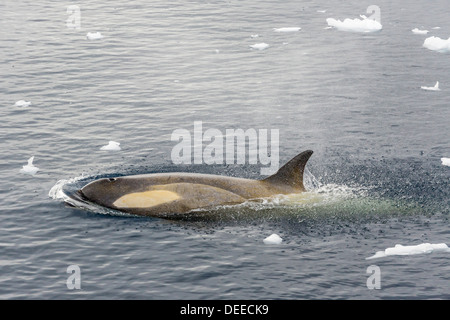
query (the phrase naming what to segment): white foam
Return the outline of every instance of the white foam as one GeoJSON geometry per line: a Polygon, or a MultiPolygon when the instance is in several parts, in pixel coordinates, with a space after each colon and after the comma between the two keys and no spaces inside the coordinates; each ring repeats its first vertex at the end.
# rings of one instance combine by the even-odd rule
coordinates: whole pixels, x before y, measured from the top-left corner
{"type": "Polygon", "coordinates": [[[325,19],[330,27],[333,27],[341,31],[354,32],[366,32],[364,33],[380,31],[382,29],[382,25],[378,21],[370,19],[362,15],[362,20],[356,18],[354,19],[347,18],[343,21],[334,19],[335,18],[331,18],[325,19]]]}
{"type": "Polygon", "coordinates": [[[429,91],[440,91],[439,85],[439,81],[437,81],[434,87],[421,86],[421,89],[429,91]]]}
{"type": "Polygon", "coordinates": [[[88,40],[98,40],[104,38],[104,36],[99,32],[88,32],[86,36],[88,40]]]}
{"type": "Polygon", "coordinates": [[[24,168],[20,169],[20,172],[24,174],[34,175],[38,172],[39,168],[38,168],[33,165],[34,156],[32,156],[32,157],[28,159],[28,164],[22,167],[24,168]]]}
{"type": "Polygon", "coordinates": [[[449,166],[450,166],[450,158],[441,158],[442,164],[442,165],[449,166]]]}
{"type": "Polygon", "coordinates": [[[423,47],[424,47],[430,50],[436,51],[442,53],[446,53],[450,52],[450,38],[446,40],[440,38],[438,37],[433,36],[429,37],[424,40],[423,47]]]}
{"type": "Polygon", "coordinates": [[[268,49],[267,48],[270,46],[266,43],[256,43],[258,44],[251,45],[249,46],[253,49],[262,50],[268,49]]]}
{"type": "Polygon", "coordinates": [[[421,243],[423,244],[409,246],[405,246],[398,244],[393,247],[388,248],[383,251],[379,251],[374,255],[370,257],[366,258],[366,260],[396,255],[412,255],[429,253],[436,252],[450,252],[450,248],[444,243],[435,244],[425,243],[421,243]]]}
{"type": "Polygon", "coordinates": [[[15,101],[15,106],[20,107],[27,107],[31,105],[31,102],[30,101],[20,100],[16,102],[15,101]]]}
{"type": "Polygon", "coordinates": [[[282,239],[281,237],[276,234],[273,234],[263,240],[264,243],[267,244],[281,244],[283,240],[282,239]]]}
{"type": "Polygon", "coordinates": [[[273,30],[276,32],[285,33],[292,32],[296,32],[301,30],[301,28],[299,27],[285,27],[281,28],[274,28],[273,30]]]}
{"type": "Polygon", "coordinates": [[[415,28],[411,30],[414,34],[423,35],[425,35],[430,31],[426,30],[421,30],[417,28],[415,28]]]}
{"type": "Polygon", "coordinates": [[[109,144],[100,148],[100,150],[111,151],[119,151],[121,150],[120,145],[120,143],[113,141],[109,141],[109,144]]]}

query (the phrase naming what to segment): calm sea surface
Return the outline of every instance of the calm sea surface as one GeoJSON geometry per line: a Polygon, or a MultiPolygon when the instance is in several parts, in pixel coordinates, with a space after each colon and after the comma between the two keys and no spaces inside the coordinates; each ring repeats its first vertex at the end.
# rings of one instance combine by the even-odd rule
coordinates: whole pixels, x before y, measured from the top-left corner
{"type": "Polygon", "coordinates": [[[77,1],[73,2],[10,0],[0,2],[0,173],[0,299],[450,299],[449,252],[365,259],[395,244],[450,243],[449,223],[450,203],[450,168],[441,164],[441,157],[450,157],[450,55],[431,51],[422,46],[425,37],[436,36],[446,39],[450,36],[449,3],[445,1],[315,1],[77,1]],[[174,165],[170,154],[176,143],[170,136],[175,129],[194,130],[194,121],[202,121],[203,129],[279,129],[280,165],[307,148],[314,150],[305,179],[309,192],[302,197],[276,198],[264,202],[217,208],[203,217],[172,220],[124,216],[69,206],[62,198],[96,178],[118,175],[176,171],[199,172],[260,179],[260,164],[174,165]],[[349,33],[327,28],[326,18],[359,18],[371,4],[379,6],[383,30],[376,33],[349,33]],[[81,289],[69,290],[66,284],[68,265],[81,268],[81,289]],[[368,266],[379,266],[381,290],[367,288],[368,266]],[[39,170],[33,177],[18,172],[32,155],[39,170]],[[275,232],[284,239],[280,245],[265,245],[262,240],[275,232]],[[121,151],[109,152],[99,150],[111,140],[120,142],[121,151]],[[302,27],[297,33],[274,33],[273,28],[302,27]],[[420,86],[432,86],[439,80],[442,91],[421,91],[420,86]],[[87,32],[101,32],[103,39],[86,40],[87,32]],[[270,44],[264,51],[249,48],[256,43],[270,44]],[[429,30],[428,35],[415,35],[410,30],[416,28],[429,30]],[[29,107],[14,106],[19,99],[33,102],[29,107]],[[68,28],[79,20],[79,29],[68,28]]]}

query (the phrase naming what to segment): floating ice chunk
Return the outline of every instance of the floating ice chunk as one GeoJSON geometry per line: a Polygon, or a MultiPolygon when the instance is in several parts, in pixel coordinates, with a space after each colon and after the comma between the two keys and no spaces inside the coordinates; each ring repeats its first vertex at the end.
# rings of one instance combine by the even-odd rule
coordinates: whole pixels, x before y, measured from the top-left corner
{"type": "Polygon", "coordinates": [[[282,28],[274,28],[273,30],[276,32],[285,33],[292,32],[296,32],[302,29],[299,27],[284,27],[282,28]]]}
{"type": "Polygon", "coordinates": [[[268,48],[270,46],[266,43],[256,43],[258,44],[250,45],[250,46],[252,49],[263,50],[268,48]]]}
{"type": "Polygon", "coordinates": [[[331,18],[325,19],[330,27],[333,27],[341,31],[358,32],[374,32],[382,30],[382,25],[378,21],[370,19],[364,16],[360,16],[364,19],[361,20],[356,18],[352,19],[347,18],[343,21],[334,19],[335,18],[331,18]]]}
{"type": "Polygon", "coordinates": [[[113,151],[120,151],[121,149],[119,145],[120,145],[120,143],[113,141],[109,141],[109,144],[100,148],[100,150],[113,151]]]}
{"type": "Polygon", "coordinates": [[[282,240],[282,238],[276,234],[273,234],[263,240],[264,243],[267,244],[281,244],[282,240]]]}
{"type": "Polygon", "coordinates": [[[449,166],[450,166],[450,158],[441,158],[442,164],[442,165],[449,166]]]}
{"type": "Polygon", "coordinates": [[[421,30],[417,28],[415,28],[411,30],[414,34],[425,35],[430,31],[426,30],[421,30]]]}
{"type": "Polygon", "coordinates": [[[439,85],[439,81],[437,81],[434,87],[431,87],[421,86],[421,89],[429,91],[440,91],[439,85]]]}
{"type": "Polygon", "coordinates": [[[412,255],[428,253],[437,252],[450,252],[450,248],[444,243],[434,244],[426,243],[422,243],[422,244],[410,246],[405,246],[398,244],[393,247],[388,248],[383,251],[379,251],[374,255],[370,257],[366,258],[366,260],[395,255],[412,255]]]}
{"type": "Polygon", "coordinates": [[[438,26],[436,27],[431,28],[434,30],[436,30],[442,28],[438,26]]]}
{"type": "Polygon", "coordinates": [[[22,107],[27,107],[31,105],[31,102],[30,101],[20,100],[16,102],[15,101],[15,106],[22,107]]]}
{"type": "Polygon", "coordinates": [[[39,169],[33,165],[34,156],[32,156],[32,157],[28,159],[28,164],[22,167],[24,168],[20,169],[20,172],[24,174],[35,175],[39,169]]]}
{"type": "Polygon", "coordinates": [[[260,36],[258,34],[254,34],[249,37],[253,38],[257,38],[260,36]]]}
{"type": "Polygon", "coordinates": [[[427,48],[428,49],[442,53],[446,53],[450,52],[450,38],[446,40],[442,39],[438,37],[432,36],[433,37],[429,37],[424,40],[423,47],[427,48]]]}
{"type": "Polygon", "coordinates": [[[103,37],[103,35],[99,32],[88,32],[86,36],[88,40],[95,40],[102,39],[103,37]]]}
{"type": "Polygon", "coordinates": [[[317,10],[318,13],[326,13],[327,10],[317,10]]]}

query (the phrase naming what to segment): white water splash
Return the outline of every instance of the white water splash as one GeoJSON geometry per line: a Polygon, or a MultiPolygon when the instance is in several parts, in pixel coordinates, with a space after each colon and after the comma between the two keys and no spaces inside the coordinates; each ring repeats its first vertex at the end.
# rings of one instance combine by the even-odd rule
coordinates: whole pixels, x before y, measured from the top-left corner
{"type": "Polygon", "coordinates": [[[67,201],[71,199],[68,195],[64,193],[63,189],[66,185],[75,183],[76,182],[85,178],[87,177],[82,175],[82,176],[77,177],[69,179],[64,179],[57,181],[57,182],[50,190],[48,194],[49,197],[55,200],[60,200],[67,201]]]}

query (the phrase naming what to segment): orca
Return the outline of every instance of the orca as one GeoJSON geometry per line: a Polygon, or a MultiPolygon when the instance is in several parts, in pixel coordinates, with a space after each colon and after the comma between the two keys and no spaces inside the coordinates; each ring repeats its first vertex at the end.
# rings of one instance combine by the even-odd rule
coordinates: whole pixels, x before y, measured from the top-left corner
{"type": "Polygon", "coordinates": [[[300,193],[305,191],[303,180],[304,169],[313,151],[307,150],[294,157],[283,166],[274,174],[262,180],[249,179],[217,175],[193,173],[160,173],[104,178],[93,181],[86,185],[78,191],[81,198],[98,205],[134,215],[145,216],[166,217],[171,215],[184,214],[196,209],[206,209],[224,205],[239,204],[251,200],[270,197],[275,195],[284,194],[300,193]]]}

